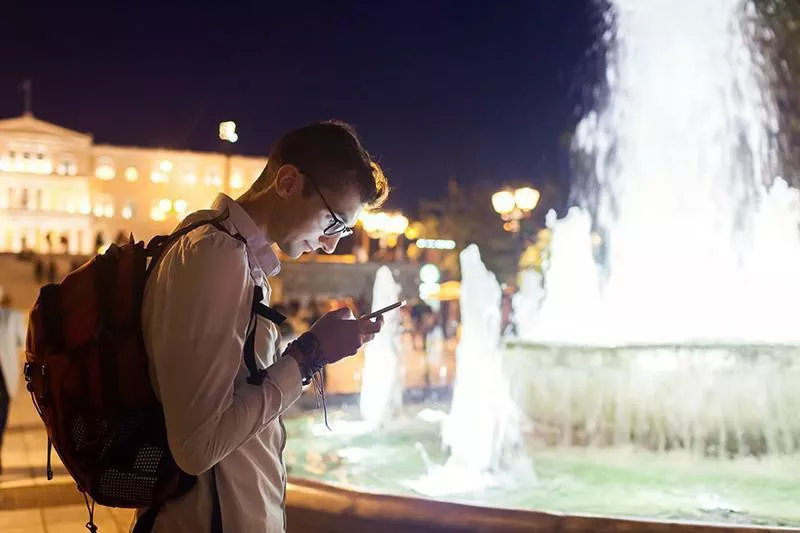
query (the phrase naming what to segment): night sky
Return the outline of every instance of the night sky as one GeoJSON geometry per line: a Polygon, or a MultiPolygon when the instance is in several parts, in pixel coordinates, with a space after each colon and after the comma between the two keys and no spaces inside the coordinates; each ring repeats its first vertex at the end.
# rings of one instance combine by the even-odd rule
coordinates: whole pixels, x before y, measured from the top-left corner
{"type": "Polygon", "coordinates": [[[17,116],[23,111],[19,83],[27,77],[33,80],[33,112],[39,118],[93,134],[97,143],[218,150],[217,125],[220,120],[235,120],[239,126],[238,152],[263,156],[281,133],[309,122],[336,117],[356,125],[367,147],[384,167],[395,190],[392,205],[414,207],[418,198],[441,195],[450,176],[461,182],[526,180],[535,184],[547,179],[565,182],[569,178],[560,138],[592,104],[591,92],[602,64],[600,55],[592,50],[601,26],[594,0],[374,1],[126,2],[40,2],[32,0],[5,3],[0,21],[0,49],[4,50],[0,71],[0,117],[17,116]]]}

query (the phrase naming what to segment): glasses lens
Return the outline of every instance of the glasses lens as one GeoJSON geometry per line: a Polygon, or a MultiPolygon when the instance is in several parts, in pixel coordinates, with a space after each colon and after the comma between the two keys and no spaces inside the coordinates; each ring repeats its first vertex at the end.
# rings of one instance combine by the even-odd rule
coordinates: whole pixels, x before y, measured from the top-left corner
{"type": "Polygon", "coordinates": [[[341,234],[342,238],[350,235],[353,233],[353,229],[347,226],[343,223],[339,221],[334,221],[323,231],[324,235],[329,236],[333,236],[341,234]]]}

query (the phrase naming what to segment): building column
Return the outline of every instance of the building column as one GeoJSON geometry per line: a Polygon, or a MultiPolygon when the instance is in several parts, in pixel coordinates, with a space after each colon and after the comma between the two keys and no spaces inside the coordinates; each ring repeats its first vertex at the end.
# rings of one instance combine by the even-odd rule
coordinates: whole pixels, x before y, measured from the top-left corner
{"type": "Polygon", "coordinates": [[[68,250],[71,255],[76,255],[80,253],[82,248],[81,244],[79,240],[78,230],[75,228],[71,228],[68,233],[69,243],[68,250]]]}
{"type": "Polygon", "coordinates": [[[23,229],[19,227],[15,227],[11,230],[13,235],[12,240],[11,251],[15,253],[21,251],[22,243],[23,229]]]}

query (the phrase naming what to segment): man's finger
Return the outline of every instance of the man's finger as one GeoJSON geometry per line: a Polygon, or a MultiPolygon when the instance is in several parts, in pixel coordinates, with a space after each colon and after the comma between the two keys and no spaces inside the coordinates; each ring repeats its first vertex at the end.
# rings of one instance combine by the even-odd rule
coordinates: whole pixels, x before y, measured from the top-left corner
{"type": "Polygon", "coordinates": [[[381,329],[383,324],[383,320],[377,320],[374,322],[370,320],[365,319],[358,320],[359,327],[361,334],[373,334],[378,333],[381,329]]]}

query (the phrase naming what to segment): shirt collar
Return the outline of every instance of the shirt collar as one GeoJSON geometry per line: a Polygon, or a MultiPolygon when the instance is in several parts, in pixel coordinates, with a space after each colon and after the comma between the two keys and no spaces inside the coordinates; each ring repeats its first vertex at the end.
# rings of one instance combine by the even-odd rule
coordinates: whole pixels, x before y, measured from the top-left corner
{"type": "Polygon", "coordinates": [[[248,249],[255,258],[258,264],[267,276],[274,276],[280,271],[281,263],[272,247],[272,242],[266,237],[265,232],[260,229],[246,211],[234,200],[225,194],[219,193],[212,204],[212,209],[221,211],[228,210],[229,214],[229,219],[236,231],[246,240],[248,249]]]}

